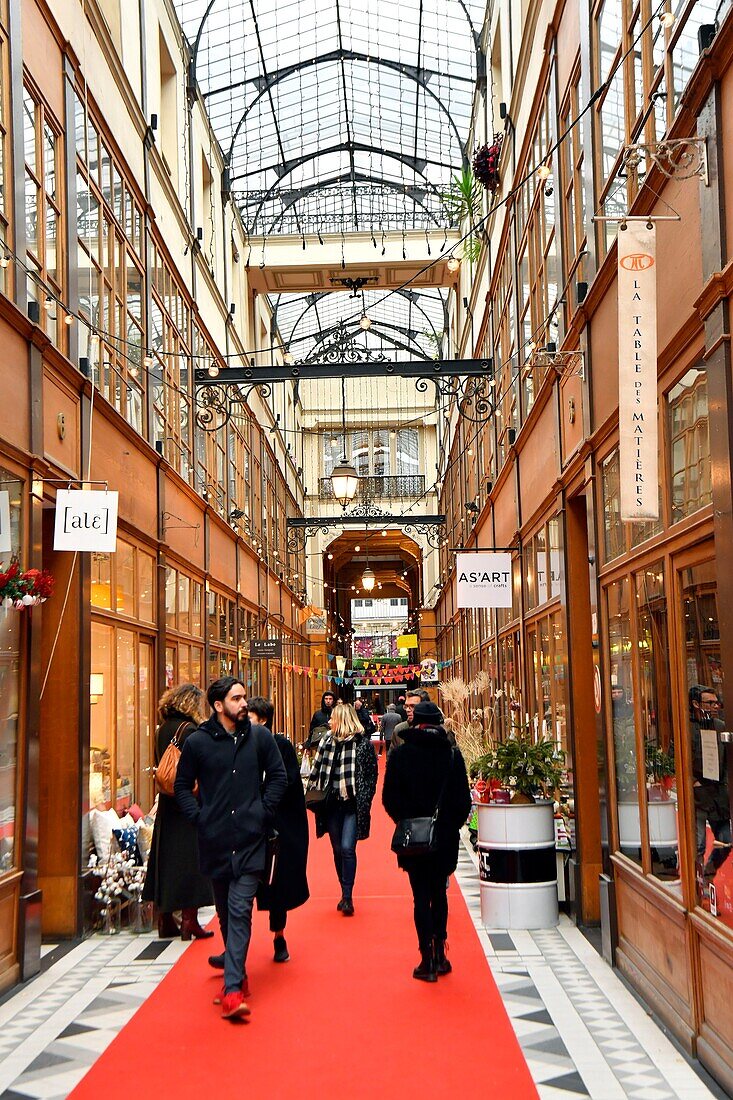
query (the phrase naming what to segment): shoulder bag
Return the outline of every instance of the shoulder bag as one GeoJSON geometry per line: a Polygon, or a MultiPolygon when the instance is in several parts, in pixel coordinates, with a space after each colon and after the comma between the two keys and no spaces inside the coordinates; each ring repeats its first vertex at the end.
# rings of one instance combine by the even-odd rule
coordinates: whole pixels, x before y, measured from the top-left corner
{"type": "Polygon", "coordinates": [[[401,819],[397,824],[391,842],[391,848],[396,854],[411,858],[428,855],[437,849],[437,823],[441,805],[454,764],[454,752],[451,748],[450,764],[440,792],[434,813],[431,817],[417,817],[401,819]]]}
{"type": "Polygon", "coordinates": [[[165,750],[154,772],[155,779],[159,792],[170,796],[174,796],[174,785],[181,754],[179,744],[181,731],[188,725],[189,721],[184,721],[179,725],[173,738],[165,750]]]}
{"type": "Polygon", "coordinates": [[[305,804],[307,809],[317,814],[325,810],[332,793],[332,777],[341,753],[341,744],[339,741],[336,746],[325,788],[320,788],[316,786],[310,786],[306,788],[305,795],[305,804]]]}

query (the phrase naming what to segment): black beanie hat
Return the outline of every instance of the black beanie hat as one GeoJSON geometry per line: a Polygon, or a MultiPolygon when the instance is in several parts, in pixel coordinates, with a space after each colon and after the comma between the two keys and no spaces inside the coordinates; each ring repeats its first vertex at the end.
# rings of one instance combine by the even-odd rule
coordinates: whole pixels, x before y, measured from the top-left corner
{"type": "Polygon", "coordinates": [[[445,718],[439,708],[432,701],[418,703],[414,708],[413,715],[412,724],[416,726],[426,724],[433,726],[440,726],[445,718]]]}

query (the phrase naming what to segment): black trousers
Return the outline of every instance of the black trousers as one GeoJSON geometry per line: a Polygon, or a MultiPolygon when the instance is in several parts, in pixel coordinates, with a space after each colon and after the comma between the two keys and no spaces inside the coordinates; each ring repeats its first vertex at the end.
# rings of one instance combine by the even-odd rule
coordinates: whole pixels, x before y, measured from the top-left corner
{"type": "Polygon", "coordinates": [[[413,866],[409,868],[408,874],[414,901],[414,919],[421,952],[430,950],[433,940],[444,941],[447,937],[448,902],[447,895],[448,880],[446,874],[436,866],[429,856],[424,859],[416,858],[413,866]]]}
{"type": "Polygon", "coordinates": [[[282,907],[271,906],[269,913],[269,927],[271,932],[277,932],[282,931],[286,928],[287,914],[286,908],[282,907]]]}

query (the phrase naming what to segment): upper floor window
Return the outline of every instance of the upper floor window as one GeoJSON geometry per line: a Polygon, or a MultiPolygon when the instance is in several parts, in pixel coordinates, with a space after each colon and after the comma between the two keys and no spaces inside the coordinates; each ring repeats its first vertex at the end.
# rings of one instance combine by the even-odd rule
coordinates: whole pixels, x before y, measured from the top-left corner
{"type": "Polygon", "coordinates": [[[710,444],[708,416],[707,377],[705,370],[691,369],[666,395],[668,421],[672,522],[679,520],[712,501],[710,444]]]}
{"type": "MultiPolygon", "coordinates": [[[[8,41],[5,0],[0,0],[0,251],[4,253],[4,246],[10,243],[10,207],[12,188],[9,174],[10,168],[8,130],[10,77],[9,72],[8,41]]],[[[0,266],[0,290],[8,294],[11,292],[12,265],[0,266]]]]}
{"type": "Polygon", "coordinates": [[[23,88],[23,124],[25,204],[27,287],[28,298],[40,304],[40,323],[53,342],[60,347],[64,347],[64,314],[59,302],[64,300],[64,266],[62,236],[62,171],[60,130],[40,97],[28,87],[23,88]]]}
{"type": "Polygon", "coordinates": [[[323,475],[328,477],[344,456],[353,463],[360,477],[387,477],[392,475],[407,476],[420,473],[420,445],[419,432],[415,429],[402,429],[396,432],[385,429],[366,429],[347,434],[345,447],[343,434],[339,432],[327,433],[322,438],[322,453],[323,475]]]}

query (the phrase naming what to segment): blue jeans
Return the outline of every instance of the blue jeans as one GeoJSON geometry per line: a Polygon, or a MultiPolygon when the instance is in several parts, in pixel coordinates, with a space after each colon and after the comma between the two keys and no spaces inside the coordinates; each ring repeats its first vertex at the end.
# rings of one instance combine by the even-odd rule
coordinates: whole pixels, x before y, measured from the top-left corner
{"type": "Polygon", "coordinates": [[[327,813],[327,828],[332,846],[336,871],[341,885],[343,898],[351,901],[357,866],[356,848],[357,838],[357,824],[355,804],[353,800],[336,800],[329,805],[327,813]]]}
{"type": "Polygon", "coordinates": [[[256,892],[262,877],[257,874],[243,874],[237,878],[221,879],[214,879],[213,883],[216,902],[225,949],[224,985],[227,993],[241,989],[245,973],[246,961],[251,934],[251,927],[253,904],[256,892]]]}

